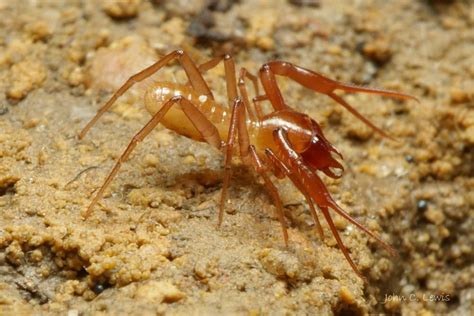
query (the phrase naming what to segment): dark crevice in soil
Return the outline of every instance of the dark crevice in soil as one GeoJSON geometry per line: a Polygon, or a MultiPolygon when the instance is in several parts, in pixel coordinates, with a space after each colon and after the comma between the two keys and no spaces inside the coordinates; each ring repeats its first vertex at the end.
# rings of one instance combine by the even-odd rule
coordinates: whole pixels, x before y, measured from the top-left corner
{"type": "Polygon", "coordinates": [[[15,195],[16,193],[15,185],[19,178],[12,178],[8,180],[0,186],[0,196],[9,195],[15,195]]]}

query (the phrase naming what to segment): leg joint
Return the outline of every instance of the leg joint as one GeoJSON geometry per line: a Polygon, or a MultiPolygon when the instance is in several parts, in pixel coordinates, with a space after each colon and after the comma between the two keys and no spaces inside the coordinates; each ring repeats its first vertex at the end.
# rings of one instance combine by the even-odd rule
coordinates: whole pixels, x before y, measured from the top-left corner
{"type": "Polygon", "coordinates": [[[242,98],[239,96],[235,98],[234,101],[236,107],[238,107],[242,105],[242,98]]]}
{"type": "Polygon", "coordinates": [[[183,98],[183,96],[181,95],[175,95],[177,96],[174,96],[169,100],[175,102],[180,102],[183,98]]]}
{"type": "Polygon", "coordinates": [[[271,71],[270,70],[270,66],[269,64],[265,64],[261,66],[260,71],[261,72],[271,71]]]}

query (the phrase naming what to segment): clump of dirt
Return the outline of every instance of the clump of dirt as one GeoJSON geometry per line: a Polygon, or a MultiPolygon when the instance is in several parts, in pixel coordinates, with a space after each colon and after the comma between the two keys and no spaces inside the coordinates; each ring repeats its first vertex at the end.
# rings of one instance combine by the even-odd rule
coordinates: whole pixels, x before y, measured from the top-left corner
{"type": "MultiPolygon", "coordinates": [[[[0,309],[6,313],[96,313],[299,314],[436,313],[467,314],[473,309],[474,252],[474,65],[474,14],[466,1],[236,1],[161,1],[117,0],[101,2],[91,1],[4,2],[0,4],[0,258],[0,309]],[[285,247],[272,201],[254,174],[236,162],[223,227],[216,229],[222,175],[222,155],[204,143],[197,143],[160,126],[138,146],[87,221],[80,217],[117,158],[149,117],[143,106],[143,91],[156,80],[187,82],[183,72],[176,64],[164,69],[120,99],[82,141],[76,135],[104,101],[129,76],[175,48],[184,48],[198,64],[222,52],[232,52],[237,65],[256,73],[260,64],[273,59],[287,60],[339,80],[401,91],[417,96],[419,102],[400,102],[371,95],[344,95],[345,99],[397,140],[383,139],[326,97],[310,92],[287,80],[280,81],[287,104],[314,117],[322,126],[328,139],[344,154],[345,174],[340,180],[323,179],[340,206],[395,247],[401,256],[392,258],[372,240],[337,215],[333,219],[356,263],[369,281],[365,284],[350,268],[324,223],[325,241],[320,239],[303,196],[287,181],[277,181],[289,225],[289,247],[285,247]]],[[[205,74],[218,100],[226,101],[223,67],[218,67],[205,74]]]]}

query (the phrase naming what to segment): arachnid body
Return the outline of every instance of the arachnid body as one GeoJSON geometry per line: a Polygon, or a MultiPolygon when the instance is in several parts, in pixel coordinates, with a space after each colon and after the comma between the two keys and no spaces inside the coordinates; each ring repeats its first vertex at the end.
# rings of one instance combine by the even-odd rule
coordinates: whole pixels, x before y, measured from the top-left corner
{"type": "Polygon", "coordinates": [[[165,56],[153,65],[134,75],[118,90],[81,132],[79,137],[83,138],[90,128],[113,104],[116,100],[135,83],[148,78],[164,66],[176,60],[181,64],[189,80],[188,84],[181,84],[166,82],[155,82],[146,89],[144,100],[146,108],[153,117],[133,138],[94,197],[85,214],[86,218],[91,215],[94,206],[137,144],[141,141],[160,123],[177,133],[199,141],[204,141],[224,152],[225,158],[225,167],[223,185],[218,220],[219,226],[222,221],[226,194],[231,174],[230,168],[234,147],[238,147],[241,160],[246,164],[253,167],[262,178],[275,203],[285,242],[288,243],[288,235],[281,201],[277,190],[268,175],[270,171],[278,178],[288,177],[303,194],[307,201],[313,218],[317,225],[319,234],[323,239],[323,232],[313,203],[318,206],[347,261],[356,273],[361,275],[351,258],[339,235],[328,209],[331,209],[375,239],[386,249],[393,254],[394,250],[377,236],[355,220],[336,204],[317,172],[322,172],[333,179],[341,176],[343,167],[333,156],[343,157],[325,137],[318,123],[305,114],[296,111],[286,104],[278,86],[275,75],[288,77],[307,88],[327,95],[343,106],[359,119],[382,135],[387,136],[384,132],[375,126],[340,97],[333,92],[338,89],[347,92],[365,92],[403,99],[415,99],[411,96],[395,92],[360,87],[335,81],[315,72],[297,66],[287,62],[273,61],[263,65],[260,69],[258,76],[251,75],[246,69],[241,69],[237,80],[234,62],[229,55],[213,59],[199,66],[195,65],[188,55],[182,50],[176,50],[165,56]],[[203,77],[202,73],[218,65],[222,61],[224,65],[229,108],[218,104],[203,77]],[[251,103],[245,84],[246,79],[252,81],[256,94],[251,103]],[[265,115],[258,103],[264,100],[269,101],[274,111],[265,115]],[[259,95],[259,80],[263,88],[265,94],[259,95]]]}

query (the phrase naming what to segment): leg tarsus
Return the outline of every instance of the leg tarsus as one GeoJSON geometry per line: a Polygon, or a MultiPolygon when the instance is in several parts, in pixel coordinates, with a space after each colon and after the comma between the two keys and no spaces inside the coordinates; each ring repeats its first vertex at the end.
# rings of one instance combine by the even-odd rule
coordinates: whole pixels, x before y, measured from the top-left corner
{"type": "Polygon", "coordinates": [[[322,241],[325,239],[324,233],[320,222],[318,217],[312,200],[305,187],[290,169],[289,167],[285,165],[283,161],[276,156],[271,149],[266,149],[265,153],[274,169],[278,173],[283,173],[290,178],[293,183],[300,191],[304,196],[309,206],[311,215],[312,215],[313,219],[316,224],[318,232],[322,241]]]}
{"type": "Polygon", "coordinates": [[[317,174],[305,165],[298,153],[294,151],[288,141],[287,136],[285,131],[281,129],[277,129],[274,133],[274,137],[277,148],[277,153],[283,155],[282,159],[290,164],[294,170],[296,177],[301,177],[301,182],[308,193],[321,210],[327,221],[335,238],[349,263],[355,271],[360,275],[360,274],[356,267],[350,258],[349,254],[338,234],[328,210],[329,207],[335,210],[340,215],[356,226],[371,237],[378,241],[390,254],[397,253],[389,245],[384,242],[375,234],[356,221],[336,204],[327,190],[324,184],[317,174]]]}
{"type": "Polygon", "coordinates": [[[396,139],[392,136],[388,134],[384,131],[375,125],[369,120],[361,114],[354,108],[345,101],[344,99],[337,95],[331,92],[327,94],[328,96],[348,110],[348,111],[365,124],[381,135],[394,141],[396,141],[396,139]]]}
{"type": "Polygon", "coordinates": [[[369,236],[375,240],[391,255],[395,257],[399,256],[398,255],[398,252],[393,248],[382,240],[379,236],[368,229],[360,223],[353,218],[347,213],[339,206],[333,201],[331,204],[331,208],[337,213],[351,223],[357,227],[369,236]]]}
{"type": "Polygon", "coordinates": [[[280,222],[284,239],[285,244],[288,248],[288,236],[287,227],[284,216],[283,205],[278,193],[278,190],[272,182],[266,173],[262,163],[253,145],[249,146],[249,151],[251,155],[256,172],[263,178],[266,187],[268,191],[273,198],[276,205],[277,211],[277,216],[280,222]]]}
{"type": "Polygon", "coordinates": [[[156,113],[142,129],[134,136],[124,152],[122,154],[115,164],[113,168],[91,202],[88,207],[82,219],[87,219],[92,213],[94,207],[97,202],[102,196],[106,189],[109,185],[119,170],[123,162],[127,160],[130,154],[136,146],[143,138],[147,136],[150,131],[156,126],[171,106],[177,102],[176,98],[172,98],[164,104],[162,108],[156,113]]]}
{"type": "Polygon", "coordinates": [[[225,205],[225,200],[230,179],[231,175],[231,165],[233,150],[233,146],[235,139],[236,134],[236,130],[238,127],[239,113],[239,109],[242,103],[241,99],[235,99],[234,103],[232,107],[232,111],[229,128],[228,137],[225,149],[224,166],[225,167],[223,185],[221,194],[221,198],[219,207],[218,222],[218,227],[220,227],[222,223],[225,205]]]}
{"type": "Polygon", "coordinates": [[[343,242],[334,224],[330,215],[327,207],[320,207],[321,210],[335,238],[338,245],[344,256],[355,273],[365,281],[366,281],[365,277],[364,277],[355,264],[350,256],[348,251],[343,242]]]}
{"type": "Polygon", "coordinates": [[[322,226],[320,222],[315,209],[312,201],[310,198],[306,197],[306,199],[310,207],[310,211],[315,222],[317,227],[318,232],[322,241],[326,240],[325,239],[324,230],[323,232],[322,226]]]}

